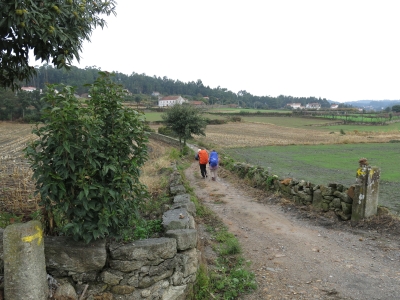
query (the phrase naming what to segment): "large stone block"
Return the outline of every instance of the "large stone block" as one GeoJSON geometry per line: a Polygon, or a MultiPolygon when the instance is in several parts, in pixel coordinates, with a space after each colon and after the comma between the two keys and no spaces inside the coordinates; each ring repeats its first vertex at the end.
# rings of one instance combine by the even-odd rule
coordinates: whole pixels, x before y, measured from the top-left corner
{"type": "Polygon", "coordinates": [[[333,195],[338,198],[339,198],[343,201],[347,203],[352,203],[352,199],[348,196],[347,192],[334,191],[333,195]]]}
{"type": "Polygon", "coordinates": [[[322,208],[323,199],[321,190],[319,189],[318,189],[313,192],[313,197],[312,204],[316,209],[322,208]]]}
{"type": "Polygon", "coordinates": [[[83,273],[93,271],[101,271],[105,265],[107,257],[106,242],[104,239],[94,241],[88,244],[81,242],[77,242],[70,238],[57,236],[59,237],[45,237],[45,246],[46,266],[50,269],[64,270],[65,271],[83,273]]]}
{"type": "Polygon", "coordinates": [[[334,191],[334,188],[331,186],[328,187],[321,185],[320,188],[322,195],[322,196],[326,197],[327,196],[332,196],[334,191]]]}
{"type": "Polygon", "coordinates": [[[151,260],[162,259],[162,260],[174,257],[177,251],[176,240],[171,238],[155,238],[151,239],[141,240],[126,244],[114,243],[110,244],[110,252],[112,259],[117,260],[151,260]]]}
{"type": "Polygon", "coordinates": [[[197,215],[196,214],[196,208],[194,203],[192,202],[188,202],[186,203],[177,203],[172,205],[171,208],[172,210],[181,208],[186,210],[193,216],[197,215]]]}
{"type": "Polygon", "coordinates": [[[170,230],[166,232],[166,236],[172,238],[176,239],[177,243],[177,249],[182,251],[183,250],[191,249],[195,247],[196,247],[197,241],[197,230],[193,229],[180,229],[176,230],[170,230]]]}
{"type": "Polygon", "coordinates": [[[5,228],[3,237],[4,265],[4,295],[6,300],[18,300],[22,299],[33,300],[45,300],[48,296],[48,288],[43,239],[43,230],[40,221],[31,221],[29,222],[10,225],[5,228]]]}
{"type": "Polygon", "coordinates": [[[173,200],[174,205],[175,204],[182,203],[186,203],[191,202],[190,198],[190,194],[186,194],[188,193],[184,194],[176,195],[173,200]]]}
{"type": "Polygon", "coordinates": [[[184,186],[182,185],[178,185],[174,186],[171,186],[170,189],[170,194],[173,195],[183,194],[186,193],[186,190],[184,186]]]}
{"type": "Polygon", "coordinates": [[[166,231],[171,230],[182,229],[186,229],[190,228],[190,220],[188,211],[182,208],[171,210],[170,210],[164,213],[162,219],[163,217],[163,221],[162,223],[166,231]]]}

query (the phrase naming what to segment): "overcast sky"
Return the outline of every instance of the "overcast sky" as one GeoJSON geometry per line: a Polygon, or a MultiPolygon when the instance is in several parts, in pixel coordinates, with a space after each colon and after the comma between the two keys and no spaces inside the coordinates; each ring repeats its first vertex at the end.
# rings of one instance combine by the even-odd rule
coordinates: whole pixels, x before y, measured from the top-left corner
{"type": "Polygon", "coordinates": [[[245,90],[253,95],[264,96],[290,95],[295,97],[314,96],[340,102],[360,100],[400,100],[400,0],[394,0],[241,0],[204,0],[200,1],[184,0],[117,0],[117,16],[106,17],[108,26],[102,30],[98,28],[93,32],[90,43],[85,43],[80,64],[74,63],[78,67],[95,66],[105,71],[116,71],[129,75],[133,72],[150,76],[155,75],[185,82],[202,80],[203,84],[212,88],[219,86],[235,92],[245,90]]]}

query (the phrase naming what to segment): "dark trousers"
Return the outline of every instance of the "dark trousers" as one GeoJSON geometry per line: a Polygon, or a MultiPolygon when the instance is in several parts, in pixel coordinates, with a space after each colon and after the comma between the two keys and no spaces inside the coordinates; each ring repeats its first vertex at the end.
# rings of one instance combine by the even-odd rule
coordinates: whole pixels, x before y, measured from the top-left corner
{"type": "Polygon", "coordinates": [[[200,169],[202,177],[205,178],[207,176],[207,172],[206,168],[207,164],[200,164],[200,169]]]}

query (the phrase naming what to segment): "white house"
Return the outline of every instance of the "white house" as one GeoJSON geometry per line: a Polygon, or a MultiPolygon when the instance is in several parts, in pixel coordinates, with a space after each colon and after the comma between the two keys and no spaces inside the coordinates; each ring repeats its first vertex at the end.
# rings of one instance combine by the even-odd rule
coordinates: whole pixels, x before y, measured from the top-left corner
{"type": "Polygon", "coordinates": [[[338,106],[340,105],[336,104],[331,104],[330,109],[338,109],[338,106]]]}
{"type": "Polygon", "coordinates": [[[32,92],[36,90],[36,88],[34,87],[28,86],[30,87],[21,87],[21,90],[24,91],[28,92],[32,92]]]}
{"type": "Polygon", "coordinates": [[[301,103],[288,103],[287,106],[291,107],[293,109],[302,109],[305,108],[301,106],[301,103]]]}
{"type": "Polygon", "coordinates": [[[307,105],[306,103],[306,108],[309,109],[315,109],[319,110],[321,107],[322,106],[318,103],[308,103],[307,105]]]}
{"type": "Polygon", "coordinates": [[[159,107],[165,107],[172,106],[176,104],[181,104],[186,103],[189,101],[180,96],[167,96],[159,99],[158,104],[159,107]]]}

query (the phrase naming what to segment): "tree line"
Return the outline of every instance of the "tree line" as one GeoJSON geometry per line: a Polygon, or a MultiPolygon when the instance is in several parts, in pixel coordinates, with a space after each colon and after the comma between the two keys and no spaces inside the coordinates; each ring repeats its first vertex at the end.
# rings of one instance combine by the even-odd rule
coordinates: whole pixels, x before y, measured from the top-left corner
{"type": "MultiPolygon", "coordinates": [[[[220,87],[212,88],[204,84],[201,80],[186,82],[171,79],[165,76],[164,77],[150,76],[133,72],[129,75],[124,74],[116,71],[113,79],[116,83],[120,84],[132,94],[125,96],[127,101],[146,103],[147,106],[156,106],[159,98],[152,96],[153,91],[165,96],[172,95],[181,95],[189,100],[203,101],[206,105],[226,105],[233,104],[243,108],[268,109],[276,109],[283,108],[289,103],[300,103],[304,106],[308,103],[319,103],[324,108],[330,107],[330,103],[325,98],[307,97],[296,97],[281,95],[277,97],[265,96],[256,96],[244,90],[235,93],[225,88],[220,87]]],[[[63,68],[59,69],[47,64],[35,67],[36,75],[26,82],[24,86],[31,86],[37,88],[36,92],[12,91],[9,89],[4,89],[0,90],[0,120],[14,120],[23,119],[27,121],[31,121],[39,118],[40,106],[40,90],[44,91],[47,84],[62,84],[69,85],[74,87],[77,95],[88,93],[88,87],[84,84],[92,84],[98,77],[101,69],[95,66],[87,67],[83,69],[72,66],[69,70],[63,68]]]]}

